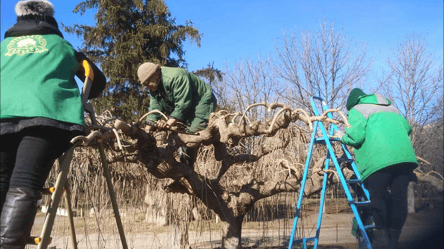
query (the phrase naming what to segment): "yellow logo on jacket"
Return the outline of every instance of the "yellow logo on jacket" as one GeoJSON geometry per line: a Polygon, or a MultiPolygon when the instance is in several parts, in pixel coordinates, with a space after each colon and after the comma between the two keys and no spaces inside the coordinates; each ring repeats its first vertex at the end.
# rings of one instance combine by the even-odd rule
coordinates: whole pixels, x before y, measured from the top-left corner
{"type": "Polygon", "coordinates": [[[29,35],[25,36],[22,36],[12,39],[7,46],[8,52],[4,55],[7,56],[11,56],[15,54],[19,56],[24,56],[22,55],[33,53],[40,53],[48,51],[46,47],[47,43],[46,39],[43,36],[39,35],[29,35]]]}

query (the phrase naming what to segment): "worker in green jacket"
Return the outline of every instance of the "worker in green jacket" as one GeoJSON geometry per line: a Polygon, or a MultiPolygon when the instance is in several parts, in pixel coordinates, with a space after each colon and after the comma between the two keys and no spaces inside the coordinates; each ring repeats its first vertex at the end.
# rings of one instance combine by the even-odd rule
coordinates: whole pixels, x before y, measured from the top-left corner
{"type": "MultiPolygon", "coordinates": [[[[181,68],[161,67],[153,63],[148,62],[141,65],[138,69],[137,73],[141,84],[149,89],[150,99],[150,105],[148,111],[158,110],[170,116],[166,122],[160,121],[161,115],[157,113],[147,116],[147,120],[157,122],[157,127],[162,128],[174,126],[179,121],[189,126],[189,132],[194,133],[207,127],[210,113],[214,111],[217,105],[217,101],[211,87],[195,75],[181,68]]],[[[152,130],[153,126],[146,126],[148,131],[152,130]]]]}
{"type": "Polygon", "coordinates": [[[354,147],[354,153],[358,169],[364,183],[370,194],[372,214],[375,224],[373,248],[396,248],[401,231],[407,216],[407,189],[411,175],[418,164],[409,136],[412,131],[411,127],[407,121],[391,103],[388,99],[379,94],[365,94],[360,88],[354,88],[347,99],[348,121],[351,126],[341,138],[342,143],[354,147]]]}
{"type": "MultiPolygon", "coordinates": [[[[78,86],[74,78],[75,75],[84,78],[77,73],[81,71],[79,61],[87,59],[82,53],[78,53],[63,36],[54,17],[54,7],[49,1],[39,0],[18,1],[15,7],[17,22],[5,32],[5,38],[1,44],[0,138],[0,249],[24,248],[29,238],[43,187],[55,160],[71,146],[70,141],[73,137],[84,133],[84,119],[82,101],[78,86]]],[[[96,66],[92,65],[94,79],[88,98],[96,98],[105,87],[106,78],[96,66]]]]}
{"type": "MultiPolygon", "coordinates": [[[[156,122],[157,129],[162,129],[177,125],[178,121],[183,123],[188,126],[187,132],[192,133],[196,133],[201,130],[204,130],[208,125],[208,120],[210,115],[215,109],[217,105],[217,101],[212,89],[209,85],[195,75],[181,68],[163,67],[153,63],[147,62],[139,66],[137,73],[140,81],[142,85],[149,89],[150,99],[150,105],[148,111],[157,110],[169,116],[168,120],[162,120],[160,114],[154,113],[147,116],[146,120],[156,122]]],[[[181,156],[181,162],[186,163],[192,168],[196,159],[197,153],[196,148],[191,148],[181,147],[179,153],[181,156]]],[[[144,129],[148,132],[155,128],[148,124],[144,129]]]]}

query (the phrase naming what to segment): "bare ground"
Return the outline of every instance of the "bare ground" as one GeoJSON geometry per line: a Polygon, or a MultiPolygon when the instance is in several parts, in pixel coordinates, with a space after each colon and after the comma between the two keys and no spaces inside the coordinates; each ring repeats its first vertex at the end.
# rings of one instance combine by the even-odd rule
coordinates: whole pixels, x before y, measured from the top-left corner
{"type": "MultiPolygon", "coordinates": [[[[442,202],[431,207],[424,208],[413,214],[409,214],[401,235],[399,248],[417,249],[424,249],[443,248],[443,207],[442,202]]],[[[287,248],[292,225],[294,219],[280,219],[266,222],[246,222],[243,227],[242,238],[243,248],[287,248]]],[[[179,248],[179,233],[176,227],[170,226],[159,227],[143,222],[133,223],[125,222],[125,216],[123,218],[126,240],[129,248],[137,249],[162,248],[179,248]]],[[[356,239],[351,234],[351,230],[353,214],[348,212],[330,214],[326,213],[323,217],[318,248],[348,249],[357,247],[356,239]]],[[[79,249],[100,248],[123,248],[116,228],[113,233],[97,231],[97,221],[85,222],[85,218],[75,217],[78,246],[79,249]],[[84,222],[84,226],[77,228],[77,224],[84,222]]],[[[196,249],[221,248],[221,240],[220,226],[212,224],[210,229],[206,229],[204,224],[200,224],[200,229],[191,229],[189,236],[190,248],[196,249]]],[[[53,238],[49,249],[73,248],[68,233],[68,222],[66,217],[57,217],[53,232],[53,238]]],[[[314,236],[315,232],[316,217],[313,213],[300,220],[300,224],[303,224],[305,229],[299,229],[299,236],[303,230],[303,237],[314,236]]],[[[41,213],[37,218],[35,224],[35,231],[42,227],[44,217],[41,213]]],[[[99,224],[108,224],[112,226],[115,222],[112,218],[101,220],[99,224]]],[[[35,248],[33,245],[27,248],[35,248]]]]}

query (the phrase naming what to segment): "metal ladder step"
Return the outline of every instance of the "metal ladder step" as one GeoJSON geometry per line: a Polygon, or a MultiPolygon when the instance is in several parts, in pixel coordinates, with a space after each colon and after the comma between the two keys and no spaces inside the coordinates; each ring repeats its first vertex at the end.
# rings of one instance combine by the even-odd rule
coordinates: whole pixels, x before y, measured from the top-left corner
{"type": "Polygon", "coordinates": [[[349,201],[349,204],[353,204],[357,206],[366,206],[371,204],[371,202],[369,201],[357,201],[359,202],[353,201],[349,201]]]}
{"type": "Polygon", "coordinates": [[[375,228],[375,225],[373,224],[369,225],[365,225],[364,228],[365,230],[373,228],[375,228]]]}
{"type": "Polygon", "coordinates": [[[345,162],[352,163],[353,161],[353,159],[346,158],[342,158],[340,157],[336,159],[339,161],[337,162],[345,162]]]}
{"type": "Polygon", "coordinates": [[[44,188],[42,191],[42,195],[52,195],[52,194],[55,190],[55,188],[53,187],[49,187],[51,188],[44,188]]]}
{"type": "Polygon", "coordinates": [[[318,238],[314,237],[304,237],[306,238],[299,239],[294,241],[294,243],[301,243],[313,241],[318,238]]]}
{"type": "Polygon", "coordinates": [[[352,184],[361,184],[362,182],[362,180],[356,179],[350,179],[346,180],[347,183],[352,184]]]}
{"type": "MultiPolygon", "coordinates": [[[[316,137],[314,142],[318,144],[325,144],[325,139],[322,137],[316,137]]],[[[339,138],[335,138],[329,137],[328,140],[331,141],[336,141],[340,142],[340,139],[339,138]]]]}
{"type": "MultiPolygon", "coordinates": [[[[28,240],[27,244],[30,245],[38,245],[42,240],[42,238],[37,236],[30,236],[30,238],[28,240]]],[[[49,237],[49,243],[48,243],[49,245],[52,241],[52,237],[49,237]]]]}

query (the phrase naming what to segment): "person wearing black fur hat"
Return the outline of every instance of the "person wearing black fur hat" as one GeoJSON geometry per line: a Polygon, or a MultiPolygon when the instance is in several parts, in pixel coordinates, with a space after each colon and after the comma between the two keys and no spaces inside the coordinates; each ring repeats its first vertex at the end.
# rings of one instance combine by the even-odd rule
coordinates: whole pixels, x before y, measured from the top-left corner
{"type": "MultiPolygon", "coordinates": [[[[83,80],[79,61],[87,58],[81,53],[77,53],[69,42],[65,41],[54,17],[54,8],[51,2],[43,0],[27,0],[18,2],[15,7],[18,22],[5,33],[5,38],[1,45],[0,138],[0,210],[1,214],[0,233],[0,248],[24,248],[28,240],[35,217],[38,200],[41,200],[41,191],[55,160],[69,148],[71,138],[84,132],[84,123],[83,108],[80,93],[74,78],[76,74],[83,80]]],[[[101,71],[90,61],[95,77],[89,98],[97,97],[105,87],[106,79],[101,71]]]]}

